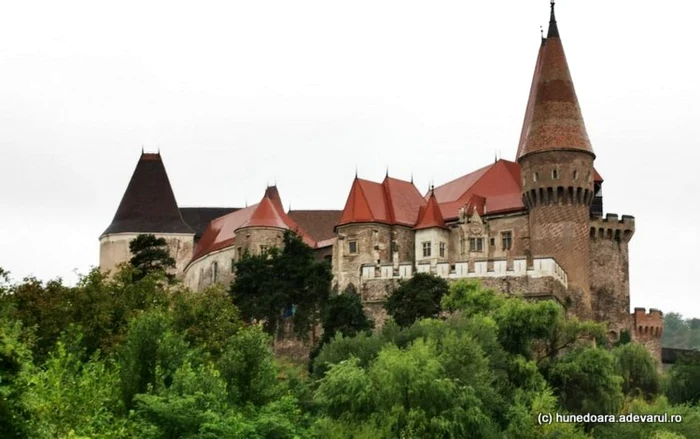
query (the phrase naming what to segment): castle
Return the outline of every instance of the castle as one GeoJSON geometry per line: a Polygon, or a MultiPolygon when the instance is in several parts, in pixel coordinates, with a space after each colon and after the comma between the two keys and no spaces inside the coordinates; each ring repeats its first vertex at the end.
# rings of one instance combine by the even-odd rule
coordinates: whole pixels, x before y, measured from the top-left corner
{"type": "Polygon", "coordinates": [[[129,259],[129,241],[141,233],[152,233],[166,239],[179,275],[189,287],[199,290],[214,283],[228,283],[234,279],[234,265],[246,252],[257,253],[282,243],[283,230],[295,230],[320,258],[331,262],[336,286],[341,290],[352,283],[361,293],[367,310],[381,323],[384,317],[381,303],[398,281],[422,271],[449,279],[479,279],[485,286],[527,297],[554,299],[563,305],[569,315],[608,323],[610,340],[618,339],[624,330],[659,357],[663,317],[660,310],[637,308],[630,314],[628,245],[635,232],[634,216],[603,214],[602,177],[594,168],[595,155],[585,127],[559,33],[553,3],[548,32],[541,40],[515,161],[500,160],[430,190],[424,195],[410,182],[386,176],[381,183],[355,177],[343,210],[285,210],[276,186],[268,187],[259,203],[242,208],[178,208],[160,153],[142,154],[112,222],[100,237],[100,267],[106,271],[129,259]]]}

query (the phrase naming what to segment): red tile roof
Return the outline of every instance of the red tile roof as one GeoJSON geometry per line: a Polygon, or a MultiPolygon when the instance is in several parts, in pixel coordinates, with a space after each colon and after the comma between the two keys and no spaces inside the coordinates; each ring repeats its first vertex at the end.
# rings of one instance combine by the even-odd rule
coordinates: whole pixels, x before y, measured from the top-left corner
{"type": "Polygon", "coordinates": [[[417,230],[432,228],[446,228],[446,226],[433,190],[431,190],[427,204],[419,208],[418,220],[414,230],[417,230]]]}
{"type": "Polygon", "coordinates": [[[494,163],[436,188],[434,192],[445,220],[451,220],[458,217],[460,209],[471,202],[476,204],[481,215],[524,210],[521,195],[520,166],[516,163],[501,159],[494,163]]]}
{"type": "Polygon", "coordinates": [[[338,210],[291,210],[286,213],[317,242],[326,240],[335,238],[334,228],[341,216],[342,211],[338,210]]]}
{"type": "Polygon", "coordinates": [[[236,211],[216,219],[211,222],[203,234],[195,250],[191,263],[212,252],[234,245],[236,233],[245,228],[260,227],[272,227],[296,232],[306,244],[313,248],[317,247],[316,241],[291,218],[284,212],[276,186],[268,187],[260,203],[236,211]]]}
{"type": "Polygon", "coordinates": [[[418,219],[418,209],[427,203],[413,183],[393,178],[387,176],[382,184],[357,178],[353,182],[345,207],[337,226],[348,224],[374,222],[392,225],[397,224],[413,227],[418,219]]]}
{"type": "Polygon", "coordinates": [[[410,226],[415,225],[418,220],[418,214],[420,207],[427,205],[421,194],[412,182],[404,181],[387,176],[382,184],[384,188],[388,205],[394,224],[410,226]]]}
{"type": "Polygon", "coordinates": [[[286,229],[287,225],[285,221],[282,217],[283,213],[278,207],[274,205],[272,200],[265,195],[250,216],[244,223],[239,226],[239,229],[250,227],[271,227],[275,228],[286,229]]]}
{"type": "Polygon", "coordinates": [[[540,48],[525,116],[517,158],[519,160],[527,154],[551,150],[572,149],[594,153],[588,136],[564,51],[552,9],[552,14],[548,36],[540,48]]]}
{"type": "Polygon", "coordinates": [[[239,229],[241,225],[247,221],[258,205],[255,204],[220,217],[212,221],[206,229],[198,243],[193,255],[192,262],[210,253],[233,245],[235,236],[235,230],[239,229]]]}

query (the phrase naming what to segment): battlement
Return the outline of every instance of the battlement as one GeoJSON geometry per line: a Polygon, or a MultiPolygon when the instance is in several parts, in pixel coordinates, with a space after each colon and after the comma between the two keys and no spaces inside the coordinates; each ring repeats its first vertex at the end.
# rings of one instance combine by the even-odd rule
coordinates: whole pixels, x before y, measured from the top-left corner
{"type": "Polygon", "coordinates": [[[614,240],[618,242],[629,242],[635,231],[635,217],[628,215],[622,215],[620,220],[618,215],[609,213],[604,217],[592,218],[590,221],[590,239],[597,240],[605,239],[614,240]]]}
{"type": "MultiPolygon", "coordinates": [[[[539,257],[533,259],[533,266],[528,268],[526,258],[514,258],[511,266],[506,259],[495,259],[472,261],[464,261],[453,264],[441,262],[435,264],[425,263],[418,263],[415,267],[415,272],[422,273],[431,273],[446,279],[481,278],[524,277],[534,278],[551,277],[562,285],[565,290],[568,285],[568,275],[553,257],[539,257]]],[[[409,263],[402,263],[396,271],[392,264],[375,265],[371,264],[362,265],[361,277],[363,281],[378,279],[403,279],[412,277],[414,273],[414,265],[409,263]]]]}
{"type": "Polygon", "coordinates": [[[632,314],[635,334],[639,337],[654,338],[660,338],[663,332],[663,313],[659,310],[654,308],[650,308],[648,314],[645,308],[638,307],[640,308],[635,308],[632,314]]]}

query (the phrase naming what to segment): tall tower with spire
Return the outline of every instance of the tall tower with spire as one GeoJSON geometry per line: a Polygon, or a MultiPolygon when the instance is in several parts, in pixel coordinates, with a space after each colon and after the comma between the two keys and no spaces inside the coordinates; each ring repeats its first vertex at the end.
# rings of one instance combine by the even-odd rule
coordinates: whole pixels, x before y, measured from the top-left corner
{"type": "Polygon", "coordinates": [[[100,268],[105,271],[112,270],[122,263],[130,261],[131,256],[128,243],[140,234],[153,234],[166,240],[171,256],[176,260],[176,274],[181,275],[186,265],[192,256],[195,233],[185,222],[179,209],[160,153],[146,153],[142,152],[140,158],[112,221],[100,237],[100,268]]]}
{"type": "Polygon", "coordinates": [[[591,303],[589,273],[589,230],[590,208],[594,195],[594,173],[593,164],[595,157],[586,129],[559,33],[552,0],[550,21],[548,32],[540,47],[524,121],[516,160],[521,164],[522,192],[523,201],[529,212],[530,253],[534,256],[553,256],[568,274],[571,307],[574,313],[581,317],[591,316],[591,303]]]}

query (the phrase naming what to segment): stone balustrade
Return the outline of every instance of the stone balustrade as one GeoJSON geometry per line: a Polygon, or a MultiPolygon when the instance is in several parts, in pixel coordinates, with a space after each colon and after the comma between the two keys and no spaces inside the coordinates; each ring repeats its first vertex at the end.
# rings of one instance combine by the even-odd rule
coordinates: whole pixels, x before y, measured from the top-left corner
{"type": "MultiPolygon", "coordinates": [[[[513,260],[509,268],[507,260],[484,260],[471,262],[463,261],[452,264],[446,262],[428,263],[420,263],[416,265],[415,271],[419,273],[431,273],[447,279],[452,279],[518,277],[526,276],[533,278],[551,277],[557,280],[566,288],[568,287],[568,279],[566,273],[553,257],[538,257],[533,259],[533,267],[527,268],[527,261],[523,258],[513,260]]],[[[413,264],[407,263],[401,263],[396,270],[393,264],[374,265],[368,264],[362,266],[362,280],[383,279],[405,279],[413,276],[414,268],[413,264]]]]}

